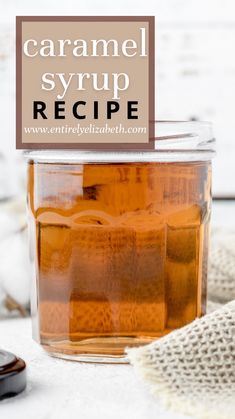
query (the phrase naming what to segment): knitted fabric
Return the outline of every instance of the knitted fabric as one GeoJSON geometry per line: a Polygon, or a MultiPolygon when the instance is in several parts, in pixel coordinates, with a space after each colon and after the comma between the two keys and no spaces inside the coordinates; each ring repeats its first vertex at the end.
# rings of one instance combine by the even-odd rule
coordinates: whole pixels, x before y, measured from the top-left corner
{"type": "Polygon", "coordinates": [[[208,275],[208,298],[210,302],[219,303],[224,303],[235,299],[235,233],[217,229],[212,232],[211,242],[210,259],[208,275]]]}
{"type": "Polygon", "coordinates": [[[190,415],[199,419],[235,419],[235,235],[229,233],[225,234],[218,231],[213,233],[210,260],[208,287],[209,305],[209,314],[174,332],[144,347],[127,350],[130,361],[136,369],[146,380],[154,394],[166,405],[173,410],[190,415]],[[234,300],[226,305],[221,304],[234,298],[234,300]]]}

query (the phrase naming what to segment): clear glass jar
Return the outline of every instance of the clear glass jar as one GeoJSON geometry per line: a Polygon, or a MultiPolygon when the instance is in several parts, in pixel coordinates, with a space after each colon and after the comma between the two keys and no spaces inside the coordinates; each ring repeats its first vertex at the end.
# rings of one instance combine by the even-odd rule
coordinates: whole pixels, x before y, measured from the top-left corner
{"type": "Polygon", "coordinates": [[[185,325],[205,313],[208,245],[208,233],[211,203],[211,159],[215,152],[210,124],[198,122],[157,122],[155,147],[154,151],[40,151],[26,151],[28,162],[28,198],[31,252],[35,275],[32,309],[34,336],[50,354],[76,360],[103,362],[126,362],[125,347],[143,345],[175,329],[185,325]]]}

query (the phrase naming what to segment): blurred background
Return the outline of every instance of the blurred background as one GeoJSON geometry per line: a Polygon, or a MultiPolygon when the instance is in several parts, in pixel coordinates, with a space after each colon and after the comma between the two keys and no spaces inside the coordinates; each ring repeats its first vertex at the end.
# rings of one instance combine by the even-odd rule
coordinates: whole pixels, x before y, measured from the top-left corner
{"type": "MultiPolygon", "coordinates": [[[[21,152],[15,150],[15,15],[155,15],[156,21],[156,119],[178,119],[182,120],[195,119],[212,121],[217,142],[217,157],[213,164],[213,196],[217,199],[235,199],[235,143],[234,139],[235,125],[234,109],[235,95],[235,0],[167,0],[123,1],[111,2],[107,0],[88,0],[84,2],[72,0],[61,1],[57,0],[42,0],[38,3],[27,0],[0,0],[0,125],[1,129],[0,144],[0,315],[19,312],[23,315],[27,313],[29,297],[29,275],[25,205],[25,163],[21,152]]],[[[215,212],[216,224],[229,223],[235,208],[231,202],[225,208],[229,210],[230,218],[224,215],[225,204],[215,204],[215,212]]]]}

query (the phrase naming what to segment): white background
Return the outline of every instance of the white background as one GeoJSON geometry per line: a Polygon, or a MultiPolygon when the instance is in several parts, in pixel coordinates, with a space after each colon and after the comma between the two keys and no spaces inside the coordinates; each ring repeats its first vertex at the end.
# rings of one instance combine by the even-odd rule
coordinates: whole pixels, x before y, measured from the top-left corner
{"type": "Polygon", "coordinates": [[[212,121],[217,142],[218,155],[214,164],[214,173],[213,188],[215,196],[235,196],[235,144],[234,140],[235,124],[235,7],[235,0],[170,0],[100,1],[90,0],[82,1],[68,0],[64,1],[54,0],[42,0],[38,2],[33,2],[29,0],[0,0],[0,122],[1,126],[0,145],[0,152],[8,159],[3,171],[4,160],[0,158],[0,187],[6,191],[0,190],[0,195],[16,193],[22,178],[17,173],[24,167],[20,163],[20,153],[15,154],[15,78],[14,45],[15,17],[17,15],[118,15],[155,15],[156,19],[156,119],[186,119],[195,118],[212,121]],[[5,174],[5,181],[1,181],[5,174]]]}

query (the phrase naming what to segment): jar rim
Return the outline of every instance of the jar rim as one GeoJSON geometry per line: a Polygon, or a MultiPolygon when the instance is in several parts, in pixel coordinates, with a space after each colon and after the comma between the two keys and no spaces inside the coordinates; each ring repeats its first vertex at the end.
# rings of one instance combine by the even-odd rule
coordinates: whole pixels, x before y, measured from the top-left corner
{"type": "Polygon", "coordinates": [[[29,160],[37,162],[75,162],[87,163],[104,162],[143,162],[160,161],[164,162],[171,161],[192,161],[211,160],[215,154],[215,138],[213,137],[212,124],[206,121],[185,121],[162,120],[153,122],[155,125],[154,148],[153,150],[89,150],[89,143],[86,150],[70,149],[48,149],[44,150],[38,149],[24,151],[24,156],[29,160]]]}

